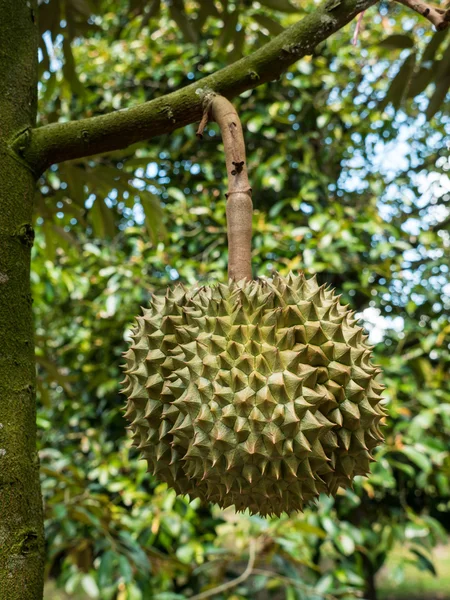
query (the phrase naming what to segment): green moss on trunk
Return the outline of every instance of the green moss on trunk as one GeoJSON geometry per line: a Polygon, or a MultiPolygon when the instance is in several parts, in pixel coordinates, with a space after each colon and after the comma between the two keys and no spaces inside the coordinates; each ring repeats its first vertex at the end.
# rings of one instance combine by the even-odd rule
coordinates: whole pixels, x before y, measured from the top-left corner
{"type": "Polygon", "coordinates": [[[44,554],[42,507],[39,483],[39,468],[36,450],[35,397],[35,373],[32,304],[30,289],[30,257],[34,234],[32,226],[35,177],[9,147],[16,136],[34,126],[36,113],[37,65],[38,30],[36,22],[37,0],[0,0],[0,299],[0,600],[38,600],[42,598],[44,554]]]}

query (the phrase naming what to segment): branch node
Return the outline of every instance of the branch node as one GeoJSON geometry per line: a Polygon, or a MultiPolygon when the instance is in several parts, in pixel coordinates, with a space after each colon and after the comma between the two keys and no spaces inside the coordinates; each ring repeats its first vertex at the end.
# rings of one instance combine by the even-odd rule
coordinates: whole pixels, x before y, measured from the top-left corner
{"type": "Polygon", "coordinates": [[[16,135],[6,147],[6,152],[15,160],[32,173],[35,178],[37,179],[41,173],[36,171],[26,158],[27,152],[32,141],[32,129],[28,127],[16,134],[16,135]]]}
{"type": "Polygon", "coordinates": [[[31,129],[32,128],[28,127],[18,133],[12,141],[9,147],[20,156],[23,157],[29,144],[31,140],[31,129]]]}
{"type": "Polygon", "coordinates": [[[241,189],[227,192],[225,195],[226,199],[233,194],[247,194],[251,199],[252,193],[252,189],[253,188],[249,187],[245,189],[241,189]]]}

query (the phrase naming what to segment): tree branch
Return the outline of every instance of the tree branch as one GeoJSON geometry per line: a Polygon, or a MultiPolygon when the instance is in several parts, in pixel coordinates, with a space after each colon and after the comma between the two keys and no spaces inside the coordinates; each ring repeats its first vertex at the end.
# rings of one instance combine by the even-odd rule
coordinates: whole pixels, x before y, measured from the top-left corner
{"type": "Polygon", "coordinates": [[[125,148],[130,145],[174,130],[202,119],[204,98],[212,91],[229,98],[277,78],[290,66],[304,56],[311,53],[316,46],[348,23],[358,14],[375,4],[378,0],[324,0],[316,10],[250,55],[180,90],[132,108],[120,110],[108,114],[71,122],[50,124],[21,134],[12,144],[12,149],[37,174],[41,173],[52,164],[91,155],[125,148]]]}
{"type": "Polygon", "coordinates": [[[429,20],[436,28],[438,30],[443,30],[450,26],[450,10],[446,9],[440,9],[421,0],[395,0],[418,13],[429,20]]]}

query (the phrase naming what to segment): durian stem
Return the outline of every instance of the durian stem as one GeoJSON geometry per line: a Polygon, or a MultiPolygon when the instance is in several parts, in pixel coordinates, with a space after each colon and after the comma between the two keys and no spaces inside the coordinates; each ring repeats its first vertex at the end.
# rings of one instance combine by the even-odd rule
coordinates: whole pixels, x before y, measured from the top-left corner
{"type": "Polygon", "coordinates": [[[240,120],[233,105],[224,96],[216,95],[212,97],[209,109],[211,117],[217,122],[221,130],[225,153],[228,181],[227,204],[226,208],[228,244],[229,251],[228,270],[229,279],[238,280],[245,279],[252,280],[251,253],[252,227],[252,208],[251,189],[248,178],[244,138],[240,120]]]}

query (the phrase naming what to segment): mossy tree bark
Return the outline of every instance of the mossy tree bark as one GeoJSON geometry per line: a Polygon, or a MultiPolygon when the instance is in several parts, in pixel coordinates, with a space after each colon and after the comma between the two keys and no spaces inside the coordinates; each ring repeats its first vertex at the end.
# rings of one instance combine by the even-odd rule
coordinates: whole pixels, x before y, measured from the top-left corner
{"type": "Polygon", "coordinates": [[[30,260],[34,234],[32,226],[33,202],[36,178],[27,166],[10,150],[10,144],[17,135],[34,127],[36,114],[38,29],[36,21],[37,0],[0,0],[0,336],[0,600],[38,600],[42,598],[44,551],[43,521],[36,448],[35,401],[35,375],[32,306],[30,287],[30,260]]]}

